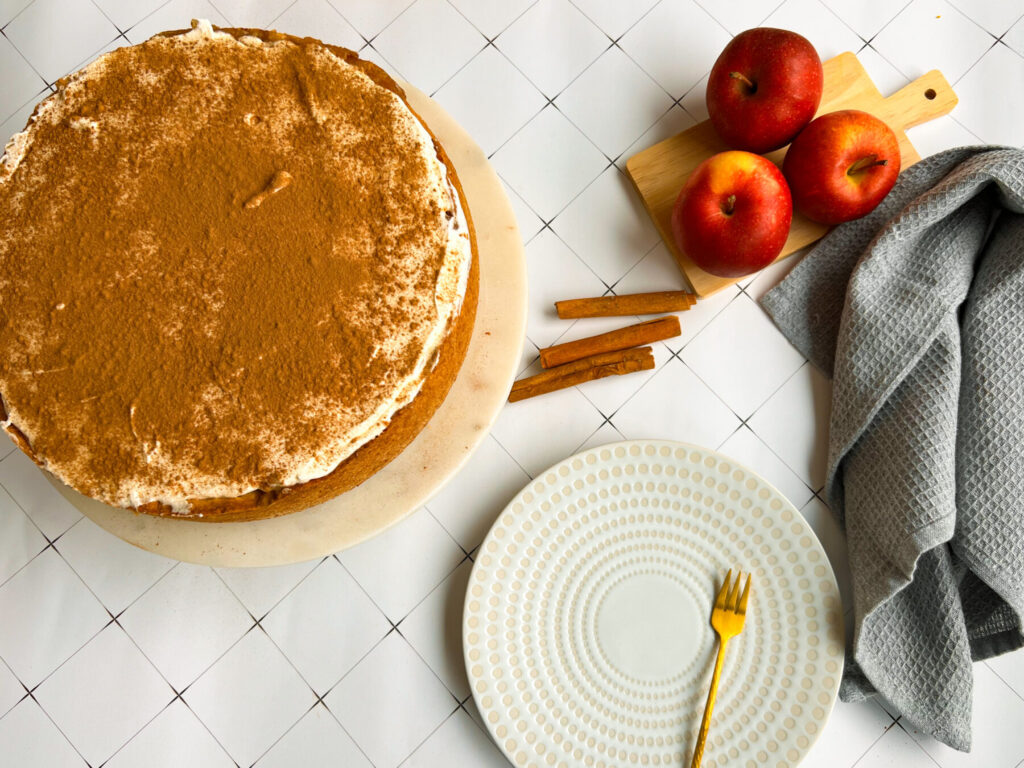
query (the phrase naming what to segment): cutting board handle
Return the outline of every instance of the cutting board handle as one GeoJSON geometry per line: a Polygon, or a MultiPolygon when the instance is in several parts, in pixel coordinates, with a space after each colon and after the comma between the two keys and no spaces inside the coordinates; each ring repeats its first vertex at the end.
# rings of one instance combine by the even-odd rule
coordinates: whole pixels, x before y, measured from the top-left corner
{"type": "Polygon", "coordinates": [[[886,122],[905,130],[950,112],[958,102],[958,98],[942,73],[938,70],[932,70],[904,87],[884,100],[884,115],[880,115],[886,122]]]}

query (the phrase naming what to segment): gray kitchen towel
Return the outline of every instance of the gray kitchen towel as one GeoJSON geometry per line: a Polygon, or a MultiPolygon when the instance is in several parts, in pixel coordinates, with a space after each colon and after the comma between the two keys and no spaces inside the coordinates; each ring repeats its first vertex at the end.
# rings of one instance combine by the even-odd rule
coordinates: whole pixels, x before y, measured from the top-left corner
{"type": "Polygon", "coordinates": [[[841,690],[843,700],[857,700],[878,691],[891,701],[911,724],[964,752],[971,745],[972,663],[1024,645],[1024,185],[1024,151],[1015,148],[975,147],[944,151],[907,169],[882,204],[866,217],[835,228],[761,303],[793,344],[833,379],[826,497],[846,529],[853,585],[855,633],[841,690]]]}

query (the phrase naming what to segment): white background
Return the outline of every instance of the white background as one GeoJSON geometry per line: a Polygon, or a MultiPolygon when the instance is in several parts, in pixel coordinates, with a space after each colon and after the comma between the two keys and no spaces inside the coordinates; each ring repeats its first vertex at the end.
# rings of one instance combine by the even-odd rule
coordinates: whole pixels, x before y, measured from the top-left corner
{"type": "MultiPolygon", "coordinates": [[[[830,384],[786,343],[754,301],[792,265],[792,259],[681,314],[683,336],[655,346],[658,369],[508,406],[470,463],[433,501],[389,532],[357,548],[314,562],[273,569],[223,570],[180,564],[136,550],[81,519],[22,454],[7,445],[0,459],[0,766],[102,766],[504,766],[478,720],[461,663],[458,619],[473,553],[497,513],[529,477],[580,448],[624,438],[673,438],[720,449],[762,473],[803,511],[824,541],[846,590],[842,541],[821,499],[830,384]]],[[[550,307],[554,299],[683,287],[681,278],[621,172],[629,155],[706,117],[703,95],[706,73],[732,33],[763,24],[798,30],[826,57],[852,49],[885,94],[932,68],[941,68],[961,98],[955,112],[909,133],[922,155],[964,143],[1024,144],[1024,4],[1017,0],[699,0],[266,0],[0,0],[0,141],[19,129],[55,80],[103,52],[205,16],[217,24],[274,28],[350,47],[434,96],[476,137],[506,184],[526,243],[531,295],[524,370],[535,365],[537,347],[609,329],[626,321],[558,321],[550,307]]],[[[881,702],[839,706],[805,765],[826,768],[899,766],[1013,768],[1024,766],[1024,652],[975,665],[974,754],[956,754],[894,718],[881,702]]]]}

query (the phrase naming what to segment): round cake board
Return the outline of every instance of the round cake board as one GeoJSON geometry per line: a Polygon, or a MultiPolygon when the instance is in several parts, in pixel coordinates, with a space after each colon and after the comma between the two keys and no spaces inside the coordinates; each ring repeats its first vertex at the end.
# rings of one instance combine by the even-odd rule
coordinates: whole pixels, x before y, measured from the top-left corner
{"type": "Polygon", "coordinates": [[[525,259],[515,216],[501,183],[481,149],[442,107],[415,88],[403,83],[410,104],[440,140],[455,167],[471,211],[477,235],[479,264],[479,298],[473,333],[463,365],[446,398],[421,433],[396,458],[360,486],[312,508],[279,517],[250,522],[212,523],[149,516],[111,507],[80,494],[47,474],[54,486],[86,516],[111,533],[136,546],[174,559],[216,566],[268,566],[311,560],[352,546],[395,524],[427,501],[458,471],[487,433],[506,400],[520,360],[525,330],[527,293],[525,259]]]}

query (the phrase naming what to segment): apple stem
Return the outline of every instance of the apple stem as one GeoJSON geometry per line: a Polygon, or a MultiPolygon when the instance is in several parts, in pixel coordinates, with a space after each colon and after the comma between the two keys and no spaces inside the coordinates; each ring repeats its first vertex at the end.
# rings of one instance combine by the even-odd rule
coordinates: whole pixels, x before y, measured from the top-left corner
{"type": "Polygon", "coordinates": [[[870,154],[856,161],[848,169],[846,174],[851,176],[870,167],[879,166],[883,166],[887,164],[887,159],[883,159],[879,160],[877,154],[870,154]]]}
{"type": "Polygon", "coordinates": [[[733,79],[737,79],[747,86],[751,94],[756,93],[757,89],[757,85],[740,72],[734,71],[729,74],[733,79]]]}
{"type": "Polygon", "coordinates": [[[733,194],[728,197],[723,208],[723,213],[726,215],[732,215],[735,206],[736,196],[733,194]]]}

